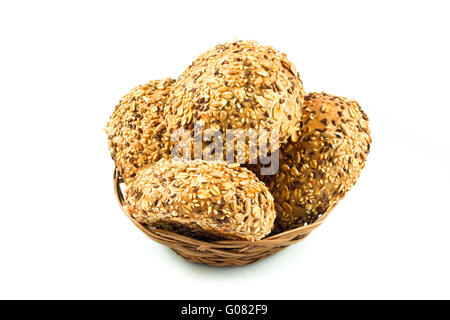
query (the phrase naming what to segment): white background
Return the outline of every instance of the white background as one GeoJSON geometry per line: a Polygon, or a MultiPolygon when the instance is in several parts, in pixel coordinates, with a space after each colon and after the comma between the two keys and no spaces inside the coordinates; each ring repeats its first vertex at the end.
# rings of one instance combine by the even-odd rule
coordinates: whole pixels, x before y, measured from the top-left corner
{"type": "Polygon", "coordinates": [[[0,5],[0,166],[1,170],[0,249],[0,298],[135,298],[139,299],[194,298],[300,299],[321,298],[450,298],[450,211],[448,203],[450,186],[449,151],[450,84],[449,5],[447,1],[242,1],[2,1],[0,5]],[[300,72],[307,91],[323,91],[357,99],[370,117],[373,143],[367,165],[354,189],[338,206],[324,224],[304,241],[255,265],[236,268],[214,268],[186,262],[164,247],[148,239],[136,229],[120,210],[113,193],[112,176],[113,169],[103,128],[120,97],[133,87],[152,79],[178,76],[199,53],[232,38],[253,39],[287,53],[300,72]]]}

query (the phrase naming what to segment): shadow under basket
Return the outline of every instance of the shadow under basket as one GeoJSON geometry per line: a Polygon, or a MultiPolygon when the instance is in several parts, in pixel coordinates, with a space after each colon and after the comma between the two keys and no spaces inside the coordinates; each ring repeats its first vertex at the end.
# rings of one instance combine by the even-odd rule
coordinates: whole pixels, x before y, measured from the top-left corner
{"type": "Polygon", "coordinates": [[[316,228],[321,225],[331,210],[320,216],[314,223],[272,235],[254,242],[239,240],[233,240],[215,241],[207,242],[164,230],[146,226],[140,223],[127,213],[124,206],[124,195],[121,187],[124,183],[119,173],[115,169],[114,176],[114,181],[115,193],[123,212],[133,223],[137,227],[146,235],[151,239],[168,247],[184,258],[192,262],[216,266],[241,266],[250,264],[259,261],[276,253],[291,245],[304,239],[316,228]]]}

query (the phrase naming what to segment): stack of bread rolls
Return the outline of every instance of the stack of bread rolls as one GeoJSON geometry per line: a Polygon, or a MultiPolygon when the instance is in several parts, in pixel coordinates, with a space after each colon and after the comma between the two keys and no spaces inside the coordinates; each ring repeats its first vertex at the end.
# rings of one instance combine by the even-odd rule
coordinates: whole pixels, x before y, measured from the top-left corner
{"type": "Polygon", "coordinates": [[[132,217],[150,228],[158,228],[205,240],[236,240],[257,241],[272,233],[285,231],[312,223],[336,205],[354,185],[366,161],[371,141],[367,116],[356,101],[324,93],[305,93],[299,74],[287,57],[271,47],[263,46],[254,41],[236,41],[218,45],[200,56],[176,79],[155,80],[135,88],[119,101],[106,127],[109,148],[117,170],[126,184],[125,208],[132,217]],[[196,139],[198,132],[196,126],[200,126],[202,133],[214,132],[216,140],[226,141],[230,129],[239,133],[229,138],[236,149],[230,150],[226,148],[215,150],[215,157],[211,157],[211,142],[196,139]],[[268,174],[263,171],[269,164],[261,159],[269,153],[278,156],[277,170],[268,174]],[[249,132],[259,134],[256,141],[246,137],[249,132]],[[188,157],[178,157],[183,150],[188,152],[188,157]]]}

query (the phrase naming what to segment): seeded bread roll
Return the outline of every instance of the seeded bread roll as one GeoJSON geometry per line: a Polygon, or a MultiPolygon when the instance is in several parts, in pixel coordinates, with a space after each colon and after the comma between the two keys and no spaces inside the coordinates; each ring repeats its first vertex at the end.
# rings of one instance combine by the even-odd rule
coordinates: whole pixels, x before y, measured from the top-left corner
{"type": "Polygon", "coordinates": [[[163,113],[163,109],[174,81],[173,79],[151,81],[135,88],[121,99],[119,103],[116,107],[105,129],[107,133],[109,146],[111,155],[125,182],[128,184],[135,175],[138,169],[146,164],[155,162],[162,158],[168,158],[170,155],[170,142],[166,127],[166,123],[163,113]]]}
{"type": "MultiPolygon", "coordinates": [[[[279,141],[284,142],[294,133],[300,119],[301,109],[304,99],[304,92],[302,82],[293,64],[287,59],[285,54],[281,54],[273,48],[260,45],[254,41],[237,41],[221,44],[201,55],[186,69],[176,82],[166,107],[168,118],[168,128],[172,132],[178,129],[193,130],[196,121],[202,124],[204,130],[211,129],[219,130],[225,135],[227,129],[243,129],[247,131],[253,128],[257,132],[261,129],[267,130],[267,136],[263,136],[258,143],[268,142],[269,150],[278,148],[278,145],[270,145],[271,132],[279,131],[279,141]]],[[[251,141],[244,146],[245,151],[242,160],[249,160],[249,144],[254,145],[251,141]]],[[[256,155],[250,158],[254,160],[256,155]]]]}
{"type": "Polygon", "coordinates": [[[364,165],[370,149],[371,139],[367,116],[356,101],[323,93],[311,93],[306,96],[300,125],[299,136],[295,136],[285,145],[280,150],[280,169],[276,175],[261,177],[274,196],[277,215],[276,227],[284,230],[310,223],[314,221],[331,207],[335,206],[354,185],[364,165]]]}
{"type": "Polygon", "coordinates": [[[129,186],[126,193],[126,208],[130,214],[140,222],[148,225],[183,233],[190,233],[199,238],[218,239],[243,239],[251,241],[258,240],[271,232],[275,217],[273,198],[265,185],[250,171],[235,164],[228,164],[224,162],[208,162],[203,160],[187,161],[174,161],[162,159],[158,162],[140,170],[135,178],[129,186]]]}

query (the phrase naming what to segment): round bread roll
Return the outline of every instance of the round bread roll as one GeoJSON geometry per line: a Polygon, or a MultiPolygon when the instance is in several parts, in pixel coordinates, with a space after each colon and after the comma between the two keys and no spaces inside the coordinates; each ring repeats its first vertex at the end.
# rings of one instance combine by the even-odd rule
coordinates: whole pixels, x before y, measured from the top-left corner
{"type": "MultiPolygon", "coordinates": [[[[243,145],[244,154],[235,152],[240,157],[242,163],[255,158],[264,152],[259,150],[249,153],[249,145],[268,144],[268,150],[278,148],[278,135],[276,139],[276,145],[271,143],[272,132],[277,132],[279,136],[279,142],[283,143],[294,133],[299,123],[304,97],[303,84],[293,64],[287,59],[285,54],[281,54],[273,48],[260,45],[254,41],[238,41],[221,44],[201,55],[188,67],[175,83],[166,108],[168,119],[168,128],[172,133],[178,129],[184,129],[192,133],[195,123],[201,124],[203,130],[220,130],[224,136],[227,129],[243,129],[242,137],[253,129],[260,139],[254,144],[252,139],[243,145]],[[260,129],[268,130],[265,135],[259,134],[260,129]]],[[[224,142],[242,145],[239,132],[233,141],[229,136],[224,142]]]]}
{"type": "Polygon", "coordinates": [[[261,180],[265,182],[274,197],[277,216],[276,227],[281,230],[289,229],[311,223],[328,210],[336,205],[353,186],[358,178],[363,167],[370,149],[371,139],[367,116],[356,101],[323,93],[311,93],[306,96],[299,129],[299,135],[295,135],[289,142],[280,149],[280,164],[278,173],[271,176],[261,176],[261,180]]]}
{"type": "Polygon", "coordinates": [[[155,162],[162,158],[168,158],[170,155],[170,140],[167,132],[165,119],[163,115],[163,109],[174,81],[173,79],[151,81],[131,90],[131,92],[124,96],[116,107],[105,129],[108,136],[108,142],[111,154],[114,161],[126,184],[128,184],[135,175],[138,169],[146,164],[155,162]]]}
{"type": "Polygon", "coordinates": [[[178,232],[199,238],[214,239],[243,239],[251,241],[258,240],[270,233],[273,227],[275,215],[273,198],[267,188],[251,171],[236,164],[228,164],[224,162],[210,162],[202,160],[188,161],[174,161],[162,159],[158,162],[141,169],[126,191],[126,208],[130,215],[142,223],[155,227],[178,232]]]}

